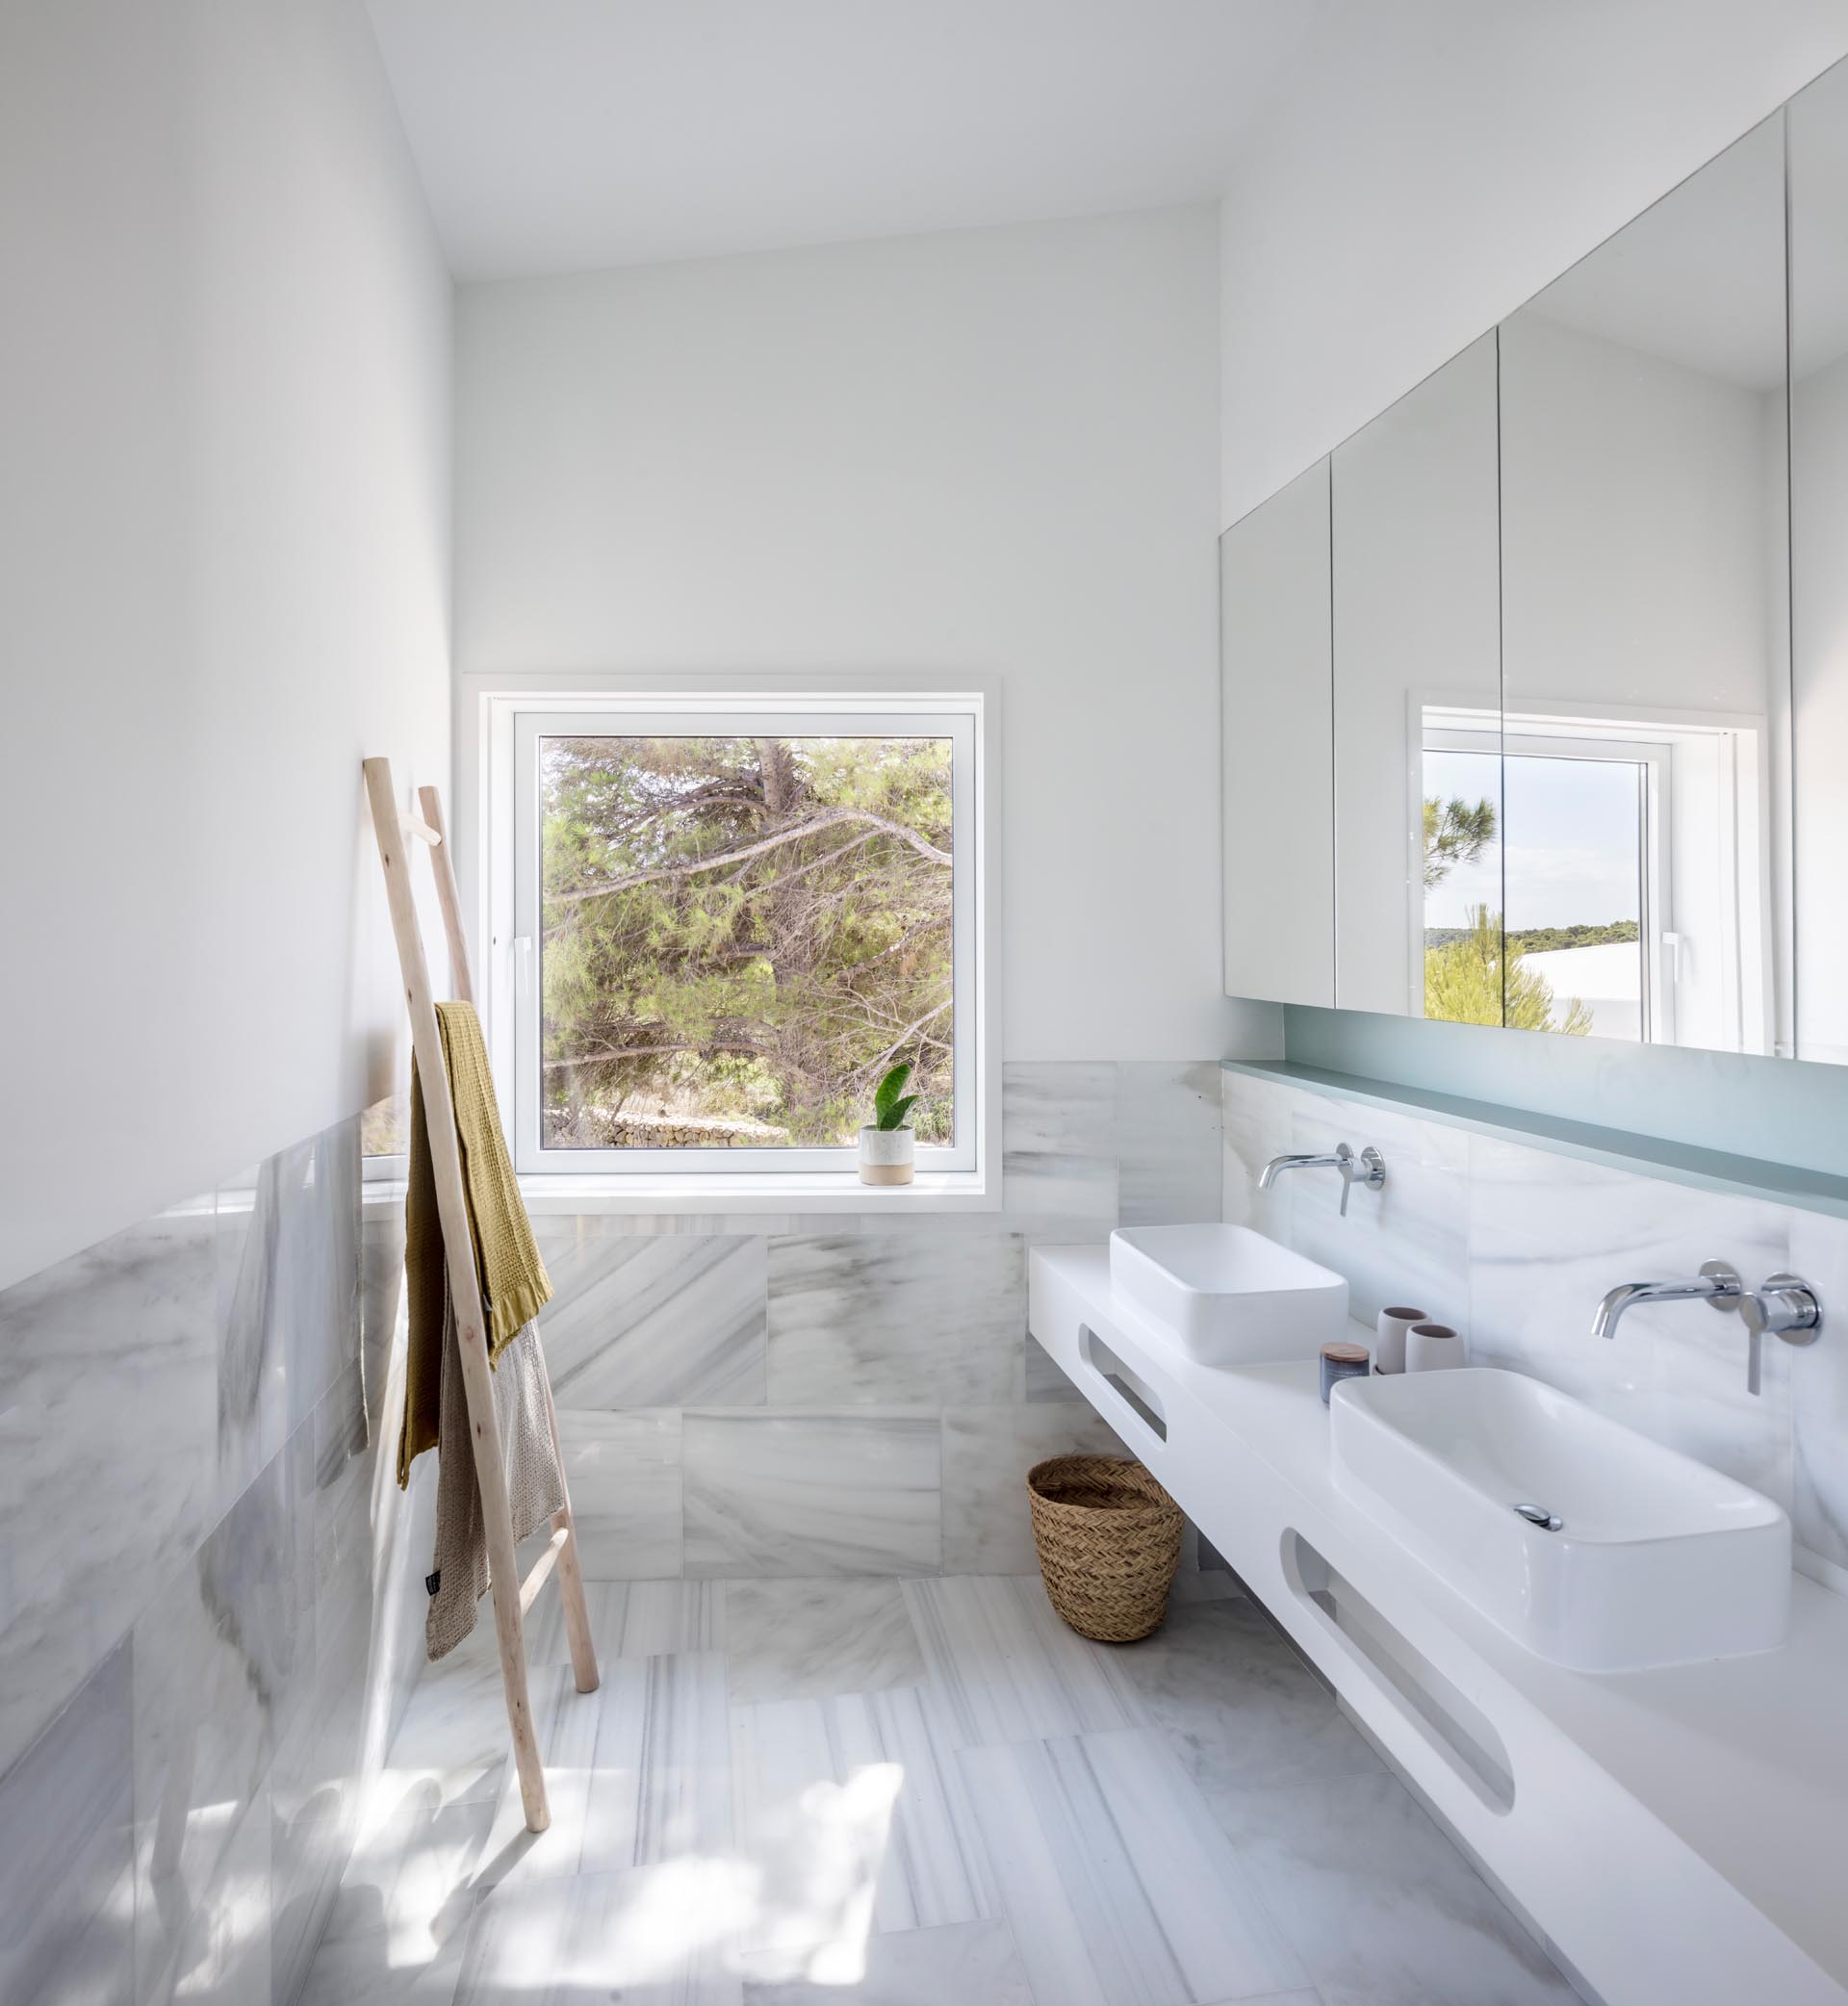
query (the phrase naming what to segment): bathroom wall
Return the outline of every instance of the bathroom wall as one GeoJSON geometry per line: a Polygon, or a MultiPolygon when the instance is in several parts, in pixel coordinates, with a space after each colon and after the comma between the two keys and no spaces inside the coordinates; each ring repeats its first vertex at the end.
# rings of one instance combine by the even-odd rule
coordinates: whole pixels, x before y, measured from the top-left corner
{"type": "Polygon", "coordinates": [[[1223,1071],[1224,1218],[1259,1227],[1347,1276],[1354,1314],[1370,1321],[1387,1304],[1421,1307],[1466,1335],[1471,1362],[1518,1369],[1557,1386],[1636,1429],[1758,1487],[1790,1510],[1804,1569],[1848,1592],[1848,1350],[1831,1306],[1848,1304],[1848,1221],[1756,1197],[1726,1196],[1325,1094],[1288,1082],[1223,1071]],[[1824,1333],[1807,1349],[1765,1341],[1762,1393],[1746,1392],[1747,1339],[1742,1322],[1694,1301],[1631,1308],[1611,1340],[1590,1335],[1591,1317],[1604,1292],[1622,1280],[1693,1273],[1709,1257],[1731,1260],[1751,1286],[1776,1272],[1795,1272],[1815,1286],[1826,1307],[1824,1333]],[[1339,1181],[1326,1173],[1297,1172],[1258,1193],[1256,1173],[1272,1154],[1327,1149],[1342,1140],[1381,1149],[1389,1175],[1379,1195],[1356,1191],[1342,1220],[1339,1181]]]}
{"type": "Polygon", "coordinates": [[[392,1339],[401,1299],[401,1200],[366,1201],[357,1117],[0,1293],[0,1349],[7,1376],[0,1451],[0,1999],[116,2006],[206,1997],[233,2006],[287,2006],[314,1950],[350,1848],[356,1813],[423,1659],[423,1574],[434,1521],[427,1469],[407,1498],[395,1484],[392,1339]]]}
{"type": "Polygon", "coordinates": [[[0,1286],[30,1273],[357,1111],[388,1091],[402,1007],[360,784],[362,755],[392,754],[404,781],[446,779],[449,755],[449,287],[360,0],[61,0],[0,10],[0,255],[8,277],[0,331],[0,641],[8,706],[0,754],[0,928],[14,964],[3,1006],[10,1064],[0,1075],[0,1286]]]}
{"type": "Polygon", "coordinates": [[[1116,1439],[1025,1334],[1026,1250],[1030,1245],[1103,1240],[1115,1225],[1216,1218],[1221,1187],[1218,1063],[1027,1063],[1004,1067],[1005,1207],[998,1214],[827,1218],[549,1216],[535,1222],[557,1296],[542,1321],[587,1575],[600,1579],[1014,1573],[1035,1568],[1023,1477],[1041,1456],[1091,1447],[1116,1453],[1116,1439]]]}
{"type": "Polygon", "coordinates": [[[456,414],[457,668],[471,674],[713,671],[787,675],[981,672],[1000,687],[1003,1057],[1012,1061],[1174,1060],[1243,1047],[1263,1014],[1224,1003],[1212,913],[1219,901],[1217,585],[1217,250],[1213,211],[1195,208],[627,270],[558,280],[463,286],[457,299],[456,414]]]}

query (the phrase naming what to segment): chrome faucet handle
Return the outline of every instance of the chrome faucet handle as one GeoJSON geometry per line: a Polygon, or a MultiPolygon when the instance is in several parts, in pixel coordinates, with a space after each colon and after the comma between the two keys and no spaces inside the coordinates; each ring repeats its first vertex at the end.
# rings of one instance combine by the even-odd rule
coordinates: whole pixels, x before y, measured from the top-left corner
{"type": "Polygon", "coordinates": [[[1344,1219],[1347,1215],[1348,1199],[1353,1184],[1357,1181],[1369,1190],[1378,1190],[1384,1185],[1386,1174],[1384,1160],[1377,1148],[1368,1144],[1356,1159],[1349,1145],[1344,1143],[1338,1144],[1336,1153],[1343,1181],[1340,1214],[1344,1219]]]}
{"type": "Polygon", "coordinates": [[[1758,1290],[1745,1293],[1737,1306],[1749,1331],[1748,1391],[1755,1396],[1761,1391],[1761,1348],[1764,1335],[1777,1335],[1795,1346],[1813,1344],[1821,1328],[1821,1303],[1814,1290],[1799,1276],[1782,1272],[1769,1276],[1758,1290]]]}

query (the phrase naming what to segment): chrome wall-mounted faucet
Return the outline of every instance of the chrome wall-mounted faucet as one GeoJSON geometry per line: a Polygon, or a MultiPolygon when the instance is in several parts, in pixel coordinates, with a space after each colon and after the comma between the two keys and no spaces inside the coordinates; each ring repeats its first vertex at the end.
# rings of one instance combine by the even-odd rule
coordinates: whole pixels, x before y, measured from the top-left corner
{"type": "Polygon", "coordinates": [[[1737,1271],[1723,1260],[1704,1262],[1697,1277],[1661,1281],[1622,1283],[1605,1294],[1593,1318],[1592,1335],[1612,1338],[1626,1310],[1640,1302],[1684,1299],[1704,1300],[1719,1311],[1738,1311],[1749,1332],[1747,1386],[1753,1396],[1761,1391],[1761,1346],[1764,1335],[1773,1334],[1797,1347],[1813,1343],[1821,1327],[1821,1304],[1814,1291],[1799,1277],[1782,1273],[1770,1275],[1758,1290],[1747,1291],[1737,1271]]]}
{"type": "Polygon", "coordinates": [[[1351,1190],[1356,1181],[1369,1190],[1380,1190],[1386,1179],[1386,1168],[1380,1152],[1370,1144],[1358,1155],[1343,1141],[1329,1156],[1310,1153],[1285,1154],[1269,1160],[1260,1174],[1257,1187],[1261,1192],[1271,1188],[1281,1171],[1320,1168],[1338,1169],[1344,1180],[1339,1213],[1345,1218],[1351,1190]]]}

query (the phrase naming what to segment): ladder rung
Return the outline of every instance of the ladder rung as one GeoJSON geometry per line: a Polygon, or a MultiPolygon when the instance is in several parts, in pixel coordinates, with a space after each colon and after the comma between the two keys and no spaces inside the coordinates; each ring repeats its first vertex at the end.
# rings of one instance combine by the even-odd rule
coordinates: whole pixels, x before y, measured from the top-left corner
{"type": "Polygon", "coordinates": [[[410,836],[433,848],[441,844],[442,836],[431,825],[415,815],[406,812],[400,818],[400,826],[404,834],[410,836]]]}
{"type": "Polygon", "coordinates": [[[568,1525],[560,1525],[552,1533],[548,1543],[522,1584],[520,1599],[523,1615],[528,1611],[532,1603],[554,1568],[560,1552],[571,1531],[568,1525]]]}

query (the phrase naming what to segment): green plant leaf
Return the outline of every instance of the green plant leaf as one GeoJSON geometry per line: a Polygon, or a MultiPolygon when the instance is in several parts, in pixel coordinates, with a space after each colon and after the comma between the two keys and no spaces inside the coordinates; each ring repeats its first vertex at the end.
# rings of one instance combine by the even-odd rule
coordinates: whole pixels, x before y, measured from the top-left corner
{"type": "Polygon", "coordinates": [[[879,1111],[876,1124],[879,1130],[886,1132],[895,1131],[904,1127],[910,1111],[918,1099],[918,1095],[908,1095],[879,1111]]]}
{"type": "Polygon", "coordinates": [[[891,1067],[878,1085],[874,1097],[874,1108],[877,1125],[883,1129],[899,1124],[887,1122],[886,1119],[888,1110],[898,1103],[912,1070],[911,1064],[905,1063],[891,1067]]]}

